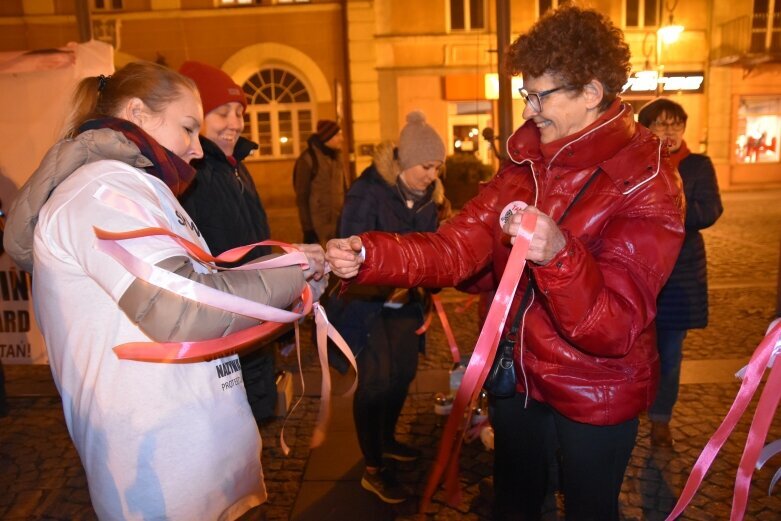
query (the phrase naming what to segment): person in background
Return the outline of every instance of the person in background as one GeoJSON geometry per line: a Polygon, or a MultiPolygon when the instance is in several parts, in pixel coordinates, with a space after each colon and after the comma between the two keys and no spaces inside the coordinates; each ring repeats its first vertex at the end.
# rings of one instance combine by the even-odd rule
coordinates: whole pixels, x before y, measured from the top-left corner
{"type": "MultiPolygon", "coordinates": [[[[401,461],[414,461],[421,455],[419,450],[399,442],[395,435],[396,425],[417,369],[419,352],[425,347],[425,335],[415,334],[424,320],[425,293],[421,290],[384,287],[363,288],[355,286],[340,295],[332,297],[329,306],[329,318],[356,354],[359,378],[353,404],[353,413],[359,444],[366,466],[360,485],[387,503],[399,503],[409,498],[409,493],[397,480],[391,469],[383,464],[383,457],[401,461]]],[[[407,122],[400,134],[397,147],[386,141],[377,147],[371,164],[352,185],[346,196],[339,230],[346,235],[375,231],[403,234],[436,231],[441,217],[449,208],[439,176],[445,160],[445,145],[435,130],[426,123],[424,114],[416,111],[407,115],[407,122]]]]}
{"type": "Polygon", "coordinates": [[[261,439],[241,383],[241,369],[235,353],[204,361],[160,363],[120,359],[112,348],[132,342],[188,342],[215,339],[258,325],[259,320],[196,301],[136,277],[125,266],[137,263],[186,291],[193,282],[207,286],[224,300],[235,296],[280,308],[291,306],[309,282],[316,296],[323,290],[323,258],[308,254],[309,270],[296,266],[272,269],[219,272],[193,260],[179,243],[165,234],[120,241],[123,251],[101,249],[94,227],[117,233],[159,227],[209,250],[200,232],[177,200],[196,174],[188,162],[203,156],[198,134],[204,116],[195,83],[174,71],[150,62],[131,62],[110,77],[88,77],[77,84],[65,138],[54,145],[19,193],[9,213],[4,239],[5,250],[20,267],[33,274],[33,299],[68,428],[86,472],[91,501],[99,519],[235,520],[267,499],[260,461],[261,439]]]}
{"type": "Polygon", "coordinates": [[[341,154],[343,135],[339,125],[333,120],[318,120],[316,127],[316,132],[308,138],[308,146],[297,159],[294,168],[293,181],[300,222],[303,233],[303,242],[324,244],[332,238],[336,237],[340,214],[347,185],[341,154]]]}
{"type": "Polygon", "coordinates": [[[512,75],[523,75],[524,123],[507,141],[508,160],[486,187],[434,233],[398,234],[371,232],[328,242],[326,256],[333,273],[356,284],[435,287],[448,287],[482,275],[496,288],[505,268],[524,214],[536,214],[536,224],[517,292],[507,301],[508,315],[502,341],[513,345],[516,384],[515,395],[490,398],[489,417],[495,432],[494,481],[496,520],[539,519],[548,487],[551,444],[556,444],[567,520],[618,521],[620,488],[636,439],[640,415],[651,403],[659,377],[654,325],[656,298],[673,268],[684,237],[683,200],[679,180],[668,161],[661,161],[661,141],[635,121],[631,106],[618,97],[630,71],[630,52],[621,32],[603,13],[567,4],[543,16],[508,48],[506,68],[512,75]]]}
{"type": "MultiPolygon", "coordinates": [[[[246,98],[240,87],[222,70],[201,62],[187,61],[180,67],[179,72],[194,81],[199,90],[205,115],[199,138],[204,156],[191,162],[197,171],[195,179],[180,198],[180,202],[203,235],[213,255],[218,255],[233,248],[271,239],[267,215],[252,178],[242,161],[259,146],[241,136],[244,126],[244,114],[247,104],[246,98]]],[[[239,355],[248,399],[256,420],[260,422],[274,415],[277,402],[277,390],[275,382],[275,343],[267,343],[239,355]]],[[[257,247],[240,262],[245,263],[270,253],[271,247],[257,247]]],[[[298,248],[322,256],[322,248],[319,244],[310,245],[296,244],[298,248]]]]}
{"type": "Polygon", "coordinates": [[[669,425],[675,403],[678,396],[683,343],[689,329],[706,328],[708,321],[708,297],[706,252],[701,230],[712,226],[722,214],[723,208],[714,167],[708,156],[691,152],[683,138],[688,115],[680,104],[665,98],[658,98],[645,105],[638,113],[638,122],[652,131],[668,148],[672,166],[677,169],[682,180],[686,207],[685,227],[686,233],[683,245],[670,278],[659,295],[657,303],[656,329],[661,371],[660,383],[655,399],[648,412],[651,423],[651,444],[660,447],[671,447],[673,443],[669,425]]]}

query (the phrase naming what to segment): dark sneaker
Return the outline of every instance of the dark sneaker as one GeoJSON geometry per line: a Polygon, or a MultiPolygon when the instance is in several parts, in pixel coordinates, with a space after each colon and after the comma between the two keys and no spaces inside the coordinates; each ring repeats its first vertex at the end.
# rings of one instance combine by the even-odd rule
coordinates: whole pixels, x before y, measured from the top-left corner
{"type": "Polygon", "coordinates": [[[418,460],[421,455],[421,451],[408,445],[403,444],[396,441],[388,443],[384,446],[383,457],[402,462],[409,462],[418,460]]]}
{"type": "Polygon", "coordinates": [[[375,494],[384,502],[390,504],[396,504],[404,502],[409,498],[409,494],[405,489],[395,478],[392,474],[385,469],[383,469],[378,472],[373,474],[365,471],[361,480],[361,486],[366,490],[375,494]]]}

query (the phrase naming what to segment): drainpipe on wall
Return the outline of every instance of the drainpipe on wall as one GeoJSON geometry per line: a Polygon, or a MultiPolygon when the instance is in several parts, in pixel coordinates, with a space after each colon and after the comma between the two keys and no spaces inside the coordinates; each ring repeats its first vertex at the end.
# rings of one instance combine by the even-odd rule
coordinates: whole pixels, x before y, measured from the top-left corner
{"type": "Polygon", "coordinates": [[[502,68],[504,63],[505,49],[510,42],[511,27],[510,29],[511,15],[510,0],[496,0],[497,42],[498,72],[499,88],[498,111],[499,145],[501,150],[504,150],[506,141],[511,134],[513,129],[513,117],[511,83],[511,78],[502,72],[502,68]]]}
{"type": "Polygon", "coordinates": [[[342,32],[344,77],[343,96],[343,109],[344,120],[341,124],[344,140],[347,146],[348,162],[348,178],[350,183],[355,180],[357,176],[356,169],[356,160],[354,143],[353,128],[351,88],[350,58],[349,51],[349,39],[348,0],[342,0],[342,18],[343,28],[342,32]]]}
{"type": "Polygon", "coordinates": [[[89,0],[75,0],[75,11],[79,36],[79,40],[81,43],[88,42],[92,39],[92,26],[89,5],[89,0]]]}

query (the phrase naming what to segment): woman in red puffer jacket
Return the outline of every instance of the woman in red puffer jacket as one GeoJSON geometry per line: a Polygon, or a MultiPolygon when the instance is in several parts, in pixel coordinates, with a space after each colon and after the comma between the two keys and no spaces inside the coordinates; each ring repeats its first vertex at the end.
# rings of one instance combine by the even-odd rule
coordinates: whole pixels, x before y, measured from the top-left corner
{"type": "Polygon", "coordinates": [[[495,177],[457,216],[432,233],[401,236],[381,232],[330,241],[326,255],[335,274],[361,284],[444,287],[479,278],[482,290],[494,288],[503,274],[523,212],[537,213],[537,223],[527,258],[529,262],[509,311],[508,325],[514,320],[527,286],[532,285],[514,351],[517,380],[516,396],[492,399],[491,420],[495,430],[494,481],[497,519],[538,519],[547,488],[548,454],[558,447],[567,519],[617,520],[619,490],[636,438],[639,414],[651,404],[659,376],[654,330],[657,296],[671,272],[684,236],[681,186],[657,138],[634,121],[631,107],[618,97],[629,70],[629,50],[620,31],[598,12],[567,6],[545,16],[509,47],[509,72],[524,75],[525,122],[507,142],[509,160],[495,177]],[[507,206],[517,201],[530,205],[507,218],[507,206]]]}

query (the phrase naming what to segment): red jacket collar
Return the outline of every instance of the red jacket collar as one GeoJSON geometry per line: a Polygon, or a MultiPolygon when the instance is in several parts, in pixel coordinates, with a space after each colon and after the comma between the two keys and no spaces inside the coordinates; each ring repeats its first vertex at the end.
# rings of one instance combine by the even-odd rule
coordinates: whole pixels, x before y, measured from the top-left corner
{"type": "Polygon", "coordinates": [[[617,99],[592,125],[573,135],[559,140],[559,150],[552,155],[549,161],[545,160],[542,154],[539,131],[532,120],[527,121],[508,139],[507,147],[510,158],[517,163],[530,160],[539,163],[546,163],[547,167],[556,166],[570,168],[585,168],[594,166],[612,157],[627,144],[634,134],[636,125],[631,107],[617,99]]]}

